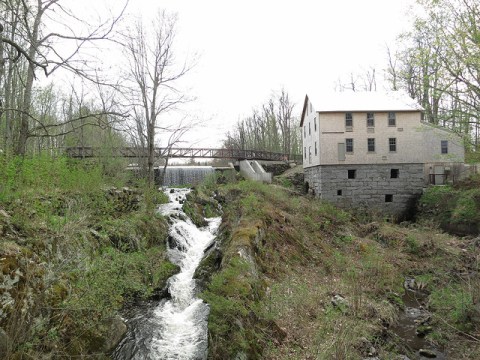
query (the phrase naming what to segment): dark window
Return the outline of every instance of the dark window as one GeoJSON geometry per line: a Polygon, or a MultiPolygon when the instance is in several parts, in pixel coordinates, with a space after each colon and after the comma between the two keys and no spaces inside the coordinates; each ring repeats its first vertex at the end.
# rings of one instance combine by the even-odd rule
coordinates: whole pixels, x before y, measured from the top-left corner
{"type": "Polygon", "coordinates": [[[307,156],[306,147],[304,147],[304,157],[306,160],[307,156]]]}
{"type": "Polygon", "coordinates": [[[369,112],[368,114],[367,112],[367,127],[374,127],[374,114],[373,112],[369,112]]]}
{"type": "Polygon", "coordinates": [[[385,197],[385,202],[393,202],[393,195],[391,194],[386,194],[385,197]]]}
{"type": "Polygon", "coordinates": [[[392,152],[396,152],[397,148],[396,138],[389,138],[389,151],[392,152]]]}
{"type": "Polygon", "coordinates": [[[448,154],[448,141],[446,140],[441,140],[441,154],[448,154]]]}
{"type": "Polygon", "coordinates": [[[311,124],[309,121],[309,135],[311,135],[311,124]]]}
{"type": "Polygon", "coordinates": [[[353,127],[353,114],[351,112],[347,112],[346,114],[345,112],[345,123],[346,127],[353,127]]]}
{"type": "Polygon", "coordinates": [[[346,141],[346,152],[349,153],[353,153],[354,149],[353,144],[353,139],[351,138],[347,138],[346,141]]]}
{"type": "Polygon", "coordinates": [[[367,139],[368,147],[368,152],[375,152],[375,138],[369,138],[367,139]]]}
{"type": "Polygon", "coordinates": [[[389,112],[388,115],[388,126],[396,126],[396,113],[394,112],[389,112]]]}
{"type": "Polygon", "coordinates": [[[317,154],[317,142],[315,142],[315,157],[317,154]]]}
{"type": "Polygon", "coordinates": [[[399,169],[391,169],[390,176],[390,178],[398,178],[399,176],[399,169]]]}
{"type": "Polygon", "coordinates": [[[306,125],[304,125],[304,138],[306,138],[306,125]]]}
{"type": "Polygon", "coordinates": [[[342,190],[337,190],[337,196],[341,196],[342,194],[342,190]]]}
{"type": "Polygon", "coordinates": [[[317,131],[317,127],[316,116],[314,119],[314,127],[315,133],[317,131]]]}
{"type": "Polygon", "coordinates": [[[355,179],[356,177],[356,170],[348,170],[348,179],[355,179]]]}

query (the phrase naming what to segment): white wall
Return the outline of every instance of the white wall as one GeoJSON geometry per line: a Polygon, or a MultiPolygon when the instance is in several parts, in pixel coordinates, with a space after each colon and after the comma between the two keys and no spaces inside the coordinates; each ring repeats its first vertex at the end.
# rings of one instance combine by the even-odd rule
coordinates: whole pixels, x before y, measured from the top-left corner
{"type": "Polygon", "coordinates": [[[320,165],[320,126],[318,116],[310,101],[308,101],[304,120],[301,134],[303,142],[302,150],[303,162],[303,166],[306,167],[320,165]],[[315,142],[317,147],[317,155],[315,155],[315,142]],[[306,158],[305,155],[305,149],[306,151],[306,158]],[[314,127],[316,122],[316,128],[314,127]]]}
{"type": "Polygon", "coordinates": [[[347,131],[345,124],[345,113],[341,112],[329,113],[318,113],[320,128],[320,147],[319,157],[312,164],[304,163],[304,167],[315,165],[321,161],[321,165],[346,164],[370,164],[442,162],[462,162],[464,158],[464,151],[460,137],[446,130],[433,127],[421,122],[421,114],[419,111],[396,112],[396,126],[388,126],[388,112],[374,112],[375,126],[367,129],[366,113],[353,113],[353,124],[352,131],[347,131]],[[338,160],[338,143],[345,143],[346,138],[354,139],[354,153],[346,153],[344,162],[338,160]],[[449,140],[449,154],[441,155],[441,140],[449,140]],[[368,152],[367,138],[375,138],[375,152],[368,152]],[[396,152],[390,152],[389,145],[389,138],[396,138],[396,152]]]}
{"type": "Polygon", "coordinates": [[[446,129],[432,126],[428,124],[422,124],[422,130],[423,154],[425,163],[432,163],[439,162],[443,163],[460,162],[464,162],[465,155],[465,151],[462,139],[456,134],[446,129]],[[448,141],[448,154],[441,154],[441,143],[442,139],[448,141]]]}

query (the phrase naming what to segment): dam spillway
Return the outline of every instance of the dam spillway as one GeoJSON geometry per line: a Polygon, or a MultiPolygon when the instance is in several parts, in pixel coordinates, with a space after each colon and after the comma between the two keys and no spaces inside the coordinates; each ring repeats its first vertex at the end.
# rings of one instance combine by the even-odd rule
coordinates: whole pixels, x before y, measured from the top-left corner
{"type": "Polygon", "coordinates": [[[215,170],[212,166],[169,166],[166,168],[165,175],[162,182],[162,176],[164,171],[163,167],[155,168],[155,180],[158,185],[170,187],[188,185],[196,185],[203,181],[209,174],[213,174],[215,170]]]}

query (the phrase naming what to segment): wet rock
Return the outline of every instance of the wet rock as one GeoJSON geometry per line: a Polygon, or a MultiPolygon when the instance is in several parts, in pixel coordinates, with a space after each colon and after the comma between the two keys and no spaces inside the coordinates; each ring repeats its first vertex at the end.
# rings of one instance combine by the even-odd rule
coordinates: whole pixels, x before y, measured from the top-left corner
{"type": "Polygon", "coordinates": [[[183,252],[186,251],[186,248],[182,245],[173,237],[169,235],[168,238],[168,244],[170,249],[178,249],[178,250],[183,252]]]}
{"type": "Polygon", "coordinates": [[[416,335],[420,337],[425,337],[425,336],[433,331],[432,327],[427,325],[421,325],[423,326],[419,326],[416,330],[416,335]]]}
{"type": "Polygon", "coordinates": [[[419,352],[420,355],[429,358],[436,358],[437,356],[435,351],[428,349],[420,349],[419,352]]]}
{"type": "Polygon", "coordinates": [[[109,352],[113,351],[120,342],[123,337],[127,331],[127,327],[122,318],[118,315],[111,319],[108,325],[110,330],[109,331],[109,337],[105,338],[104,351],[109,352]]]}
{"type": "Polygon", "coordinates": [[[420,308],[407,307],[405,310],[405,314],[410,318],[418,319],[429,315],[427,311],[420,308]]]}
{"type": "Polygon", "coordinates": [[[171,295],[169,291],[168,285],[167,285],[162,288],[157,288],[159,289],[154,290],[153,294],[151,297],[151,299],[155,301],[159,301],[163,299],[167,299],[167,300],[171,299],[171,295]]]}
{"type": "Polygon", "coordinates": [[[404,283],[404,285],[403,285],[406,290],[415,290],[415,279],[413,278],[405,278],[404,283]]]}
{"type": "Polygon", "coordinates": [[[175,191],[175,189],[170,189],[170,193],[174,193],[175,191]]]}

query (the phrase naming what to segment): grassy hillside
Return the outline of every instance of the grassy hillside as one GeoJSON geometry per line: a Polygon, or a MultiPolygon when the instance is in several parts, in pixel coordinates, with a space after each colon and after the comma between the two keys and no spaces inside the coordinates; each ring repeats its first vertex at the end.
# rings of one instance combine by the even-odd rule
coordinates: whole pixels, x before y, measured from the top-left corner
{"type": "Polygon", "coordinates": [[[415,278],[415,284],[429,295],[425,305],[432,314],[427,323],[433,331],[426,336],[452,359],[480,359],[480,309],[479,305],[480,285],[477,274],[479,253],[477,241],[470,238],[461,239],[448,235],[437,229],[412,225],[405,227],[382,222],[358,220],[348,213],[313,198],[301,196],[282,187],[244,181],[219,187],[200,188],[196,191],[202,199],[215,190],[215,198],[223,207],[223,227],[219,237],[220,245],[203,262],[197,274],[207,283],[201,297],[212,306],[209,321],[210,359],[363,359],[373,352],[383,359],[393,359],[398,354],[409,354],[409,350],[391,329],[403,307],[402,298],[405,277],[415,278]],[[213,276],[204,276],[213,270],[213,276]]]}
{"type": "Polygon", "coordinates": [[[119,309],[135,299],[148,297],[157,289],[163,287],[167,278],[176,271],[176,267],[165,259],[166,222],[162,217],[145,213],[143,194],[122,187],[127,179],[106,177],[102,168],[92,164],[43,157],[32,159],[0,160],[0,299],[2,304],[0,312],[0,358],[15,359],[68,358],[75,356],[103,358],[125,332],[125,326],[117,314],[119,309]]]}

